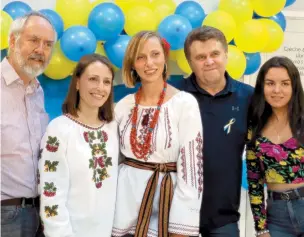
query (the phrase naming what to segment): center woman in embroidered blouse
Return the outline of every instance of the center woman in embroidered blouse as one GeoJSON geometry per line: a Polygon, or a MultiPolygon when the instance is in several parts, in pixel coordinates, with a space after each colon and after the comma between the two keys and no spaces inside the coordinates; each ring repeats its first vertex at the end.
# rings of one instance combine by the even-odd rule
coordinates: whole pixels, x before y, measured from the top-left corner
{"type": "Polygon", "coordinates": [[[258,75],[255,90],[249,112],[249,123],[251,128],[249,131],[249,143],[247,146],[247,163],[249,191],[251,206],[255,222],[255,226],[258,236],[263,237],[300,237],[304,236],[304,95],[299,72],[291,60],[285,57],[275,57],[270,59],[262,66],[258,75]],[[265,207],[264,192],[264,183],[266,183],[268,192],[267,211],[265,207]]]}
{"type": "Polygon", "coordinates": [[[141,86],[137,93],[126,96],[115,107],[116,118],[119,124],[120,146],[121,152],[125,158],[119,169],[118,186],[114,225],[112,235],[117,236],[134,235],[138,237],[148,237],[187,236],[199,236],[199,214],[203,187],[202,166],[202,131],[199,108],[195,98],[186,92],[182,92],[167,84],[168,70],[169,44],[155,32],[143,31],[134,36],[129,43],[126,52],[123,67],[123,78],[127,86],[134,87],[136,82],[141,82],[141,86]]]}
{"type": "Polygon", "coordinates": [[[41,160],[39,161],[41,205],[41,218],[44,224],[44,232],[46,237],[107,237],[111,236],[114,214],[117,180],[117,174],[119,147],[117,124],[114,119],[113,102],[113,85],[114,71],[108,59],[100,55],[94,54],[82,57],[74,71],[67,97],[62,107],[64,115],[53,120],[49,125],[41,143],[41,160]]]}

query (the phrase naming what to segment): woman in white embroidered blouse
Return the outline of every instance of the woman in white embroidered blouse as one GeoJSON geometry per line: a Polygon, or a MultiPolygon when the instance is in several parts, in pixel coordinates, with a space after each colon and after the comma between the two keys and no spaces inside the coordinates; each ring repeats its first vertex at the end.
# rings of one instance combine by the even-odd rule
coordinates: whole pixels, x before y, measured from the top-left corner
{"type": "Polygon", "coordinates": [[[202,129],[199,108],[195,98],[186,92],[182,92],[167,84],[168,72],[167,67],[170,45],[155,32],[143,31],[134,36],[129,43],[126,52],[123,67],[123,78],[127,86],[134,87],[135,83],[141,81],[141,86],[137,93],[124,97],[115,107],[116,120],[118,121],[120,137],[120,149],[125,159],[119,169],[117,196],[114,224],[112,234],[114,236],[128,236],[133,235],[137,237],[199,236],[199,214],[203,188],[202,129]]]}
{"type": "Polygon", "coordinates": [[[39,166],[41,205],[40,215],[44,226],[44,233],[46,237],[107,237],[111,236],[114,214],[117,179],[118,156],[119,146],[117,130],[117,124],[113,117],[113,85],[114,71],[108,59],[100,55],[93,54],[82,57],[75,69],[67,97],[62,107],[64,115],[53,120],[49,125],[41,143],[41,157],[39,161],[39,166]]]}

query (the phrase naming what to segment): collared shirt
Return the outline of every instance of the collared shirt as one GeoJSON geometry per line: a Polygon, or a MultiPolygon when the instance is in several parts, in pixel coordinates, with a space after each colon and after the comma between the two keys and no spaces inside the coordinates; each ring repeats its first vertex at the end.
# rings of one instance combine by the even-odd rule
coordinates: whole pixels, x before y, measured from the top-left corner
{"type": "Polygon", "coordinates": [[[204,129],[203,143],[204,171],[204,193],[201,212],[201,232],[206,229],[208,230],[220,227],[230,223],[237,222],[239,218],[240,193],[242,174],[242,156],[246,139],[247,129],[247,114],[248,108],[253,91],[252,87],[241,82],[231,79],[226,72],[226,84],[225,88],[214,96],[198,86],[194,73],[188,79],[180,81],[179,85],[175,85],[180,89],[188,92],[195,96],[200,106],[201,116],[204,129]]]}
{"type": "Polygon", "coordinates": [[[48,116],[45,111],[44,106],[44,98],[43,91],[37,79],[25,87],[23,82],[5,57],[1,63],[1,200],[23,197],[35,197],[38,195],[37,190],[37,171],[40,141],[48,123],[48,116]]]}

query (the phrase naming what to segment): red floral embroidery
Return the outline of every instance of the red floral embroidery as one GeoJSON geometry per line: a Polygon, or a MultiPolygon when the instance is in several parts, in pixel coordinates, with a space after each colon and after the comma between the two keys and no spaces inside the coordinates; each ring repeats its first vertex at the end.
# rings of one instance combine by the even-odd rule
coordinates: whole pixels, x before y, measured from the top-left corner
{"type": "Polygon", "coordinates": [[[83,135],[86,142],[89,142],[89,136],[88,132],[84,132],[84,134],[83,135]]]}
{"type": "Polygon", "coordinates": [[[51,183],[45,182],[44,190],[43,194],[48,197],[52,197],[56,195],[57,188],[56,187],[52,181],[51,183]]]}
{"type": "Polygon", "coordinates": [[[108,136],[106,132],[103,131],[101,132],[103,137],[104,142],[107,142],[108,140],[108,136]]]}
{"type": "Polygon", "coordinates": [[[49,152],[56,152],[58,150],[59,144],[59,139],[58,141],[57,137],[53,137],[49,136],[48,137],[46,148],[49,152]]]}
{"type": "Polygon", "coordinates": [[[107,171],[107,167],[112,166],[112,158],[107,156],[106,145],[107,140],[108,142],[108,134],[104,131],[90,131],[88,132],[84,132],[84,137],[85,141],[89,143],[90,147],[92,150],[92,157],[89,161],[89,168],[94,170],[93,171],[93,175],[92,180],[94,181],[95,185],[98,189],[102,187],[102,183],[106,178],[110,177],[107,171]]]}

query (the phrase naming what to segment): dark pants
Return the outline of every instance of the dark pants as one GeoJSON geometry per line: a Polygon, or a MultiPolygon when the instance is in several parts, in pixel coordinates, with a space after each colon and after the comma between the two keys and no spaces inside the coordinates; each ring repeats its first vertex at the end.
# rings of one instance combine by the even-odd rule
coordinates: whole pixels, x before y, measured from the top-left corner
{"type": "Polygon", "coordinates": [[[1,206],[1,236],[4,237],[44,237],[44,236],[40,227],[39,211],[38,208],[30,206],[20,207],[22,206],[1,206]]]}
{"type": "Polygon", "coordinates": [[[277,200],[267,199],[267,219],[268,227],[271,236],[276,237],[304,237],[304,198],[300,198],[302,199],[288,201],[284,200],[277,200]]]}
{"type": "Polygon", "coordinates": [[[236,223],[232,223],[212,230],[204,230],[202,234],[201,232],[202,237],[239,237],[240,235],[238,226],[237,221],[236,223]]]}

